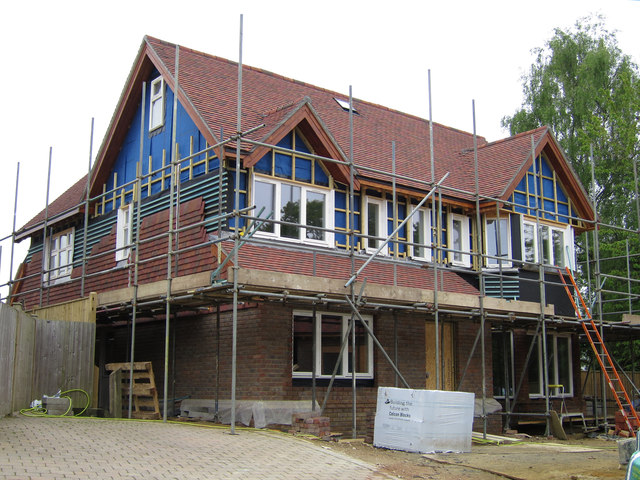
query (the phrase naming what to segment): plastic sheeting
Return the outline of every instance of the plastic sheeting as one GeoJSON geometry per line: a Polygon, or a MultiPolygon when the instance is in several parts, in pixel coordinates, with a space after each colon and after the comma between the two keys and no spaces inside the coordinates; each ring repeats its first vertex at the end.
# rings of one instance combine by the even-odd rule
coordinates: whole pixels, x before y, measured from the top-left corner
{"type": "MultiPolygon", "coordinates": [[[[270,424],[291,425],[293,413],[303,413],[311,411],[311,401],[270,401],[245,400],[236,402],[236,421],[246,426],[250,426],[252,418],[255,428],[264,428],[270,424]]],[[[205,420],[216,420],[224,424],[230,424],[231,414],[231,400],[220,400],[218,404],[218,412],[216,416],[215,400],[209,399],[184,399],[181,404],[181,416],[205,420]]],[[[316,412],[320,408],[316,402],[316,412]]]]}
{"type": "Polygon", "coordinates": [[[379,387],[374,434],[374,446],[419,453],[450,452],[462,453],[471,451],[472,428],[475,397],[473,393],[432,390],[416,390],[386,387],[379,387]]]}

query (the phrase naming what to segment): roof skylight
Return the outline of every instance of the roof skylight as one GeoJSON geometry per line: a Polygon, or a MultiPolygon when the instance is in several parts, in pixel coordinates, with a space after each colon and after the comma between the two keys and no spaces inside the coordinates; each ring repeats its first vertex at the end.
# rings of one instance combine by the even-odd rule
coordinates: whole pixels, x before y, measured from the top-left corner
{"type": "MultiPolygon", "coordinates": [[[[334,97],[334,99],[340,106],[343,110],[348,111],[349,111],[349,102],[350,101],[337,98],[334,97]]],[[[358,113],[355,107],[353,106],[352,105],[352,110],[354,113],[358,113]]]]}

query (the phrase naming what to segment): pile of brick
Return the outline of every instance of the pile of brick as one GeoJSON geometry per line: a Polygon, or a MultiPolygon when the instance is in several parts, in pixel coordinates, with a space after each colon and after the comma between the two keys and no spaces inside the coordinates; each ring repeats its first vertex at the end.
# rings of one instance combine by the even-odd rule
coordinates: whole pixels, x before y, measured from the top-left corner
{"type": "Polygon", "coordinates": [[[329,417],[319,416],[314,412],[306,412],[304,413],[294,413],[292,416],[292,428],[290,431],[291,434],[306,435],[313,435],[328,440],[331,438],[330,425],[330,421],[329,417]]]}

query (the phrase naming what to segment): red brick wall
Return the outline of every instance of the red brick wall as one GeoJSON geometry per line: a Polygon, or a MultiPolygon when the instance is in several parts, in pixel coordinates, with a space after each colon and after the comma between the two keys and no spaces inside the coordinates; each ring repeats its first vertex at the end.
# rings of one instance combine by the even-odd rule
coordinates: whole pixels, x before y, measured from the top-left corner
{"type": "MultiPolygon", "coordinates": [[[[311,386],[298,386],[292,380],[292,308],[276,304],[246,304],[238,312],[237,374],[236,399],[289,400],[311,400],[311,386]]],[[[175,380],[175,397],[189,395],[193,398],[215,398],[217,329],[215,312],[201,317],[178,318],[172,322],[175,333],[175,373],[169,377],[175,380]]],[[[424,346],[424,317],[399,315],[399,369],[413,388],[421,388],[424,384],[425,351],[424,346]]],[[[152,360],[159,392],[162,392],[164,361],[164,321],[137,325],[136,360],[152,360]]],[[[366,433],[366,414],[376,410],[377,386],[395,386],[395,375],[383,356],[374,346],[374,386],[357,387],[357,426],[359,436],[366,433]]],[[[352,433],[352,390],[350,386],[333,386],[325,412],[331,419],[332,431],[352,433]]],[[[219,369],[220,373],[219,398],[230,399],[231,373],[231,311],[226,308],[221,314],[219,369]]],[[[393,359],[393,320],[390,314],[373,315],[375,334],[393,359]]],[[[126,361],[128,346],[128,329],[121,327],[112,331],[113,345],[107,353],[106,362],[126,361]]],[[[317,402],[321,404],[327,387],[317,387],[317,402]]],[[[174,336],[171,332],[172,349],[174,336]]],[[[169,397],[173,393],[170,386],[169,397]]]]}

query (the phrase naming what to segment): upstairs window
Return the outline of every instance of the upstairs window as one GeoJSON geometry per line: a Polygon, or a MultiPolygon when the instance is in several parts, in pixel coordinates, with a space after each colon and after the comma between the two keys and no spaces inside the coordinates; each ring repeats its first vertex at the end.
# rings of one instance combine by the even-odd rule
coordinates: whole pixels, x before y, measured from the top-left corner
{"type": "Polygon", "coordinates": [[[573,230],[571,226],[563,228],[542,224],[540,225],[539,236],[537,232],[536,224],[525,220],[522,225],[522,232],[524,260],[529,263],[533,263],[540,262],[546,265],[562,267],[569,266],[569,261],[573,256],[573,230]],[[540,244],[538,241],[538,235],[540,238],[540,244]]]}
{"type": "Polygon", "coordinates": [[[116,249],[115,258],[117,262],[127,260],[130,254],[132,239],[132,203],[131,203],[118,209],[117,215],[116,236],[116,249]]]}
{"type": "MultiPolygon", "coordinates": [[[[369,253],[375,253],[387,236],[386,231],[387,221],[386,214],[387,210],[385,201],[377,198],[367,197],[365,203],[363,225],[363,233],[367,237],[363,239],[364,249],[369,253]]],[[[379,253],[386,254],[386,248],[379,253]]]]}
{"type": "Polygon", "coordinates": [[[411,235],[411,250],[413,258],[423,260],[431,261],[431,215],[430,210],[424,209],[419,209],[411,218],[411,227],[410,231],[411,235]]]}
{"type": "Polygon", "coordinates": [[[47,247],[47,263],[46,268],[48,271],[45,275],[45,280],[52,281],[65,281],[69,279],[71,274],[72,269],[74,241],[74,232],[73,228],[52,235],[48,240],[47,247]]]}
{"type": "Polygon", "coordinates": [[[511,256],[510,247],[510,230],[508,218],[486,218],[485,223],[486,253],[488,256],[486,259],[486,267],[497,267],[501,265],[503,267],[511,267],[511,262],[500,260],[500,258],[508,258],[511,256]]]}
{"type": "Polygon", "coordinates": [[[471,256],[463,252],[470,252],[469,227],[469,218],[463,215],[455,214],[451,214],[449,217],[448,240],[449,246],[449,260],[451,264],[459,266],[471,267],[471,256]]]}
{"type": "Polygon", "coordinates": [[[256,206],[255,214],[265,219],[270,216],[262,226],[259,235],[273,236],[281,239],[326,245],[331,245],[333,241],[333,233],[323,230],[332,228],[332,216],[333,202],[332,192],[328,190],[321,190],[310,186],[293,184],[264,179],[260,176],[254,180],[254,202],[256,206]]]}
{"type": "Polygon", "coordinates": [[[164,80],[161,76],[152,81],[151,86],[150,102],[149,121],[149,130],[150,132],[164,125],[165,109],[165,87],[164,80]]]}

